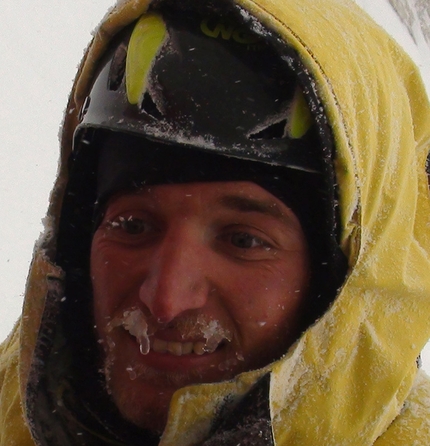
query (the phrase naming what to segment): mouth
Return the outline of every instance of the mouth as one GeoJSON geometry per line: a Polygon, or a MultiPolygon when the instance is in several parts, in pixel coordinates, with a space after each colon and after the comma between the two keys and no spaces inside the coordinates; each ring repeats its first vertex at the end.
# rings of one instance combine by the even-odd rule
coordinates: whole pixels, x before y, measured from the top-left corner
{"type": "Polygon", "coordinates": [[[153,351],[157,353],[168,353],[172,354],[176,356],[191,355],[191,354],[202,355],[206,353],[212,353],[220,347],[224,343],[222,342],[213,347],[209,348],[208,344],[204,341],[190,342],[185,342],[167,341],[160,339],[154,337],[151,341],[150,348],[153,351]]]}
{"type": "Polygon", "coordinates": [[[140,353],[145,356],[151,351],[158,353],[171,354],[175,356],[196,355],[200,356],[205,354],[209,354],[214,352],[232,340],[232,333],[227,329],[223,328],[219,321],[207,317],[203,315],[199,315],[193,318],[181,319],[175,323],[175,338],[179,337],[184,340],[162,339],[166,334],[159,336],[164,331],[165,327],[161,326],[145,316],[143,312],[138,308],[132,308],[123,312],[123,316],[112,319],[107,325],[106,330],[109,334],[113,329],[121,327],[137,340],[139,345],[140,353]]]}

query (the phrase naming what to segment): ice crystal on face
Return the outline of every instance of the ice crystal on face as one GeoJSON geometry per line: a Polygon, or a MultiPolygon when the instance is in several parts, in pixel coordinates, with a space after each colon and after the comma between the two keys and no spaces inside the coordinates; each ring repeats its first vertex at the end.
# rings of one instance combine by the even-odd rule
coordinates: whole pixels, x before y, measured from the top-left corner
{"type": "Polygon", "coordinates": [[[150,342],[148,332],[148,325],[145,316],[141,310],[137,308],[132,308],[134,309],[127,310],[123,312],[123,317],[119,318],[115,318],[108,324],[107,329],[108,332],[112,331],[113,329],[121,326],[137,339],[140,346],[140,352],[144,355],[148,354],[150,350],[150,342]]]}
{"type": "Polygon", "coordinates": [[[140,309],[133,310],[124,312],[124,318],[123,325],[126,330],[133,336],[135,336],[139,343],[140,347],[140,352],[144,355],[148,354],[150,347],[150,343],[148,335],[148,325],[144,315],[140,309]]]}
{"type": "Polygon", "coordinates": [[[211,320],[207,321],[205,317],[200,314],[197,319],[197,327],[206,341],[205,351],[211,353],[215,351],[218,346],[222,341],[226,340],[230,342],[233,339],[229,330],[223,328],[220,323],[216,320],[211,320]]]}
{"type": "MultiPolygon", "coordinates": [[[[219,321],[211,319],[204,315],[190,318],[181,318],[169,324],[164,324],[157,322],[151,317],[147,318],[143,312],[137,308],[132,308],[124,311],[122,316],[113,318],[105,327],[108,334],[118,327],[122,328],[135,338],[139,344],[141,354],[145,355],[148,354],[151,348],[150,337],[156,334],[158,330],[162,331],[166,328],[174,329],[178,331],[182,338],[186,341],[192,338],[203,338],[205,342],[199,341],[195,341],[194,350],[196,354],[196,349],[200,349],[198,354],[209,353],[213,353],[223,341],[231,342],[232,336],[231,331],[223,327],[219,321]]],[[[115,346],[112,339],[108,335],[107,339],[108,347],[112,350],[115,346]]],[[[175,354],[175,350],[167,349],[170,353],[175,354]]]]}

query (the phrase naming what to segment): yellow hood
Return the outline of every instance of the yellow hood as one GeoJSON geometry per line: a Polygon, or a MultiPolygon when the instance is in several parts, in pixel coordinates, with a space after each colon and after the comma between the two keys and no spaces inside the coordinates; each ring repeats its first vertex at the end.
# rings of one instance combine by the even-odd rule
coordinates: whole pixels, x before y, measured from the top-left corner
{"type": "MultiPolygon", "coordinates": [[[[262,370],[241,375],[234,382],[194,386],[179,390],[173,398],[168,424],[160,444],[172,446],[199,444],[207,436],[214,414],[226,395],[243,395],[257,379],[270,370],[270,406],[274,438],[277,445],[341,445],[430,444],[430,393],[427,378],[417,372],[416,359],[430,335],[430,204],[425,164],[430,145],[430,107],[417,68],[391,38],[350,0],[236,0],[237,4],[254,16],[267,28],[279,34],[299,55],[313,77],[334,135],[336,150],[335,168],[338,186],[341,229],[341,247],[349,261],[349,273],[333,304],[323,317],[310,327],[282,359],[262,370]]],[[[147,10],[149,2],[144,0],[121,0],[107,16],[97,31],[81,66],[66,113],[62,138],[62,163],[49,210],[49,227],[37,246],[28,282],[20,341],[20,393],[24,402],[37,332],[45,305],[47,283],[61,277],[62,273],[49,262],[54,256],[58,218],[67,177],[66,166],[78,113],[87,94],[96,65],[112,36],[147,10]]],[[[15,385],[4,371],[16,366],[7,355],[1,361],[0,380],[15,385]]],[[[0,431],[4,429],[8,416],[0,400],[0,431]]],[[[6,443],[0,433],[0,445],[23,443],[6,443]]]]}

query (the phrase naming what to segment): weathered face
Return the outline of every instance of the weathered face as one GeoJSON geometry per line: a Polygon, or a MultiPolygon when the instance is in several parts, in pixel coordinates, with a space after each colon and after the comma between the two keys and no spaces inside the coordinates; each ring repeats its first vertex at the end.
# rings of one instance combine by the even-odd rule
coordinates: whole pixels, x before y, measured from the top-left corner
{"type": "Polygon", "coordinates": [[[116,195],[109,201],[104,218],[94,235],[91,254],[91,273],[94,295],[94,312],[97,333],[104,348],[106,380],[110,391],[122,414],[137,425],[159,431],[163,429],[171,396],[177,389],[190,384],[227,380],[244,371],[261,367],[280,357],[297,337],[301,328],[301,314],[310,276],[308,247],[300,224],[294,213],[283,203],[261,187],[251,182],[212,182],[149,186],[138,192],[116,195]]]}

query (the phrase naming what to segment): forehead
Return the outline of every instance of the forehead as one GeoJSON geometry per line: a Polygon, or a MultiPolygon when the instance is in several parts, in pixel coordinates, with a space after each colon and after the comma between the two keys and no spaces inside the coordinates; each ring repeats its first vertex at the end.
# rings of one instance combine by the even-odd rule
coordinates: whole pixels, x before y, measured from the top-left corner
{"type": "Polygon", "coordinates": [[[248,181],[214,181],[212,182],[200,182],[150,185],[142,187],[137,190],[127,190],[116,193],[109,201],[109,205],[120,201],[136,201],[136,202],[148,200],[163,201],[170,198],[174,199],[187,198],[201,199],[204,202],[214,201],[227,204],[237,198],[256,200],[273,204],[273,206],[282,205],[284,204],[272,194],[254,182],[248,181]]]}
{"type": "Polygon", "coordinates": [[[276,219],[286,224],[301,225],[294,212],[284,203],[264,188],[253,182],[241,181],[232,181],[230,182],[210,182],[170,184],[147,186],[137,191],[127,191],[117,194],[108,202],[107,213],[125,210],[137,210],[142,207],[146,210],[155,210],[163,213],[172,211],[177,214],[203,214],[216,215],[223,212],[229,212],[245,214],[258,214],[272,219],[276,219]]]}

